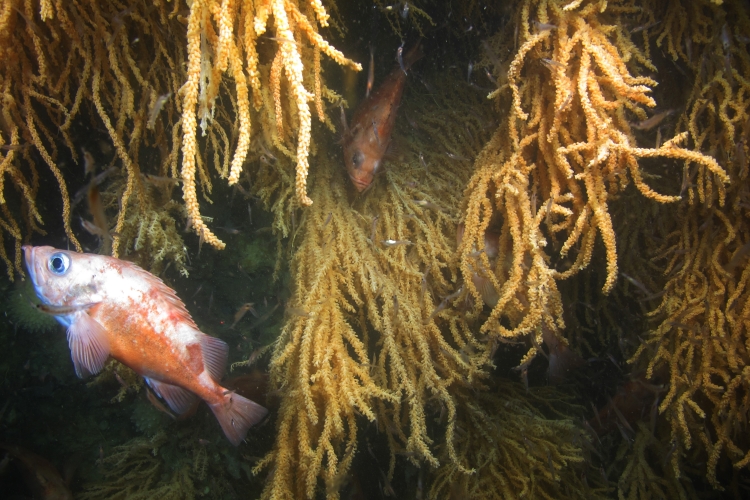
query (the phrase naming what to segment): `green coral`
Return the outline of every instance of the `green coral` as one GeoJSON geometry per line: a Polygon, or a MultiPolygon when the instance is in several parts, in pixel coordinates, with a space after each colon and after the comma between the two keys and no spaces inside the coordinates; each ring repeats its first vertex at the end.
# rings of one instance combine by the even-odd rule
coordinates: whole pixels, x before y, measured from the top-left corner
{"type": "Polygon", "coordinates": [[[5,302],[6,305],[5,310],[10,320],[19,328],[30,333],[37,334],[41,334],[51,332],[59,327],[59,323],[51,316],[40,311],[36,306],[40,301],[36,295],[32,284],[30,280],[26,280],[21,287],[13,287],[6,293],[5,302]]]}
{"type": "Polygon", "coordinates": [[[254,238],[253,240],[244,241],[239,245],[235,254],[235,258],[243,270],[252,275],[262,271],[274,268],[276,256],[275,252],[265,239],[254,238]]]}
{"type": "Polygon", "coordinates": [[[587,478],[586,450],[592,446],[587,435],[568,415],[581,410],[572,403],[572,399],[556,389],[538,388],[526,392],[521,384],[498,379],[491,391],[458,391],[457,396],[460,403],[456,418],[456,433],[453,439],[457,453],[464,461],[471,474],[464,473],[455,462],[449,460],[444,446],[440,466],[433,474],[428,498],[466,498],[492,500],[523,498],[569,499],[578,498],[607,498],[609,492],[606,485],[602,485],[593,473],[587,478]]]}
{"type": "Polygon", "coordinates": [[[167,415],[159,411],[146,401],[139,400],[135,403],[131,419],[137,429],[148,436],[155,436],[158,432],[162,430],[169,420],[167,415]]]}
{"type": "Polygon", "coordinates": [[[188,466],[184,465],[171,473],[164,479],[164,462],[159,456],[160,448],[168,441],[165,433],[159,433],[150,439],[142,438],[134,439],[114,449],[113,453],[102,460],[105,481],[88,485],[85,492],[77,497],[82,500],[117,499],[141,500],[152,499],[179,500],[195,498],[196,492],[188,466]]]}
{"type": "Polygon", "coordinates": [[[131,369],[114,359],[110,359],[104,367],[102,371],[89,381],[87,385],[91,387],[109,383],[117,382],[120,386],[117,394],[112,398],[111,402],[122,402],[128,393],[138,393],[144,385],[143,378],[131,369]]]}

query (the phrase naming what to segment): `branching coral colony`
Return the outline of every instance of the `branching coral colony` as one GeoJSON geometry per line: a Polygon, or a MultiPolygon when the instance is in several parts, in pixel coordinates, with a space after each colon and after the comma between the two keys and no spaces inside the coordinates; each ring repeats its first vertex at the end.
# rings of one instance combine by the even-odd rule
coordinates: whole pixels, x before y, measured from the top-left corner
{"type": "MultiPolygon", "coordinates": [[[[62,197],[64,229],[72,245],[81,250],[70,223],[70,199],[64,175],[56,163],[58,134],[76,163],[82,160],[70,132],[77,120],[89,118],[104,125],[125,175],[120,194],[112,250],[114,255],[129,253],[134,249],[122,247],[122,234],[153,236],[154,242],[134,241],[142,246],[155,247],[158,240],[174,238],[175,234],[162,234],[154,224],[154,231],[126,227],[143,219],[128,217],[129,211],[146,212],[153,208],[141,173],[182,179],[187,215],[195,232],[210,244],[222,249],[224,245],[208,228],[200,215],[196,186],[199,181],[206,201],[211,190],[211,179],[203,157],[213,158],[215,169],[232,184],[237,183],[253,137],[251,112],[272,131],[257,139],[262,145],[274,146],[297,160],[296,192],[299,204],[310,204],[306,192],[311,123],[310,101],[314,102],[318,117],[332,126],[324,114],[322,99],[340,99],[321,82],[321,52],[357,71],[361,66],[347,59],[324,40],[317,29],[328,25],[328,14],[319,1],[300,3],[291,0],[237,1],[196,0],[189,3],[189,10],[180,2],[112,2],[44,0],[40,2],[4,2],[0,8],[0,54],[4,63],[0,75],[3,100],[0,134],[4,147],[0,161],[0,231],[16,243],[12,260],[1,246],[0,252],[12,279],[13,267],[21,273],[20,246],[25,234],[40,232],[41,218],[37,205],[39,174],[32,155],[38,154],[57,179],[62,197]],[[6,202],[5,178],[9,178],[22,201],[23,230],[6,202]],[[162,155],[157,171],[141,168],[141,148],[156,147],[162,155]],[[262,34],[278,47],[273,58],[261,62],[256,47],[262,34]],[[215,105],[222,88],[227,88],[232,109],[215,105]],[[225,71],[234,79],[234,93],[223,83],[225,71]],[[206,138],[204,149],[200,151],[197,135],[198,124],[206,138]],[[296,154],[290,139],[296,137],[296,154]],[[178,172],[181,145],[182,165],[178,172]]],[[[145,217],[146,224],[166,217],[162,215],[145,217]]],[[[179,263],[184,255],[168,255],[179,263]]],[[[174,246],[181,253],[183,246],[179,240],[174,246]]]]}
{"type": "Polygon", "coordinates": [[[457,269],[453,257],[456,216],[460,193],[454,188],[467,182],[467,159],[458,161],[429,146],[439,137],[449,152],[466,159],[480,148],[489,117],[476,96],[466,95],[440,101],[438,106],[427,104],[445,93],[425,99],[412,95],[409,112],[414,113],[422,133],[407,135],[405,126],[395,132],[404,139],[403,159],[392,162],[382,182],[378,182],[363,200],[351,206],[346,194],[347,181],[336,159],[318,161],[311,198],[316,202],[303,213],[300,241],[293,258],[294,294],[288,320],[277,343],[271,366],[272,379],[284,392],[274,449],[255,470],[271,469],[264,495],[269,498],[313,498],[322,478],[329,498],[337,498],[357,448],[362,416],[375,424],[389,445],[391,456],[387,476],[393,477],[397,453],[406,454],[414,463],[439,464],[428,428],[428,413],[444,410],[445,418],[439,435],[445,440],[446,453],[462,472],[468,472],[465,462],[453,449],[456,408],[451,386],[477,384],[487,359],[481,344],[476,341],[461,315],[449,307],[458,295],[457,269]],[[468,127],[460,133],[450,124],[459,120],[468,127]],[[400,241],[392,247],[387,240],[400,241]]]}
{"type": "MultiPolygon", "coordinates": [[[[748,439],[747,334],[750,309],[748,298],[748,200],[747,175],[749,58],[742,34],[749,29],[747,11],[737,2],[672,2],[641,6],[634,2],[562,2],[522,1],[518,21],[518,48],[508,67],[507,86],[497,90],[501,98],[510,93],[509,143],[498,133],[477,160],[475,174],[468,187],[464,237],[459,249],[463,276],[478,275],[493,283],[489,292],[466,280],[472,295],[495,307],[481,330],[497,337],[536,336],[523,367],[536,353],[546,331],[561,332],[564,327],[557,280],[570,278],[590,263],[596,234],[601,234],[608,260],[603,290],[609,292],[617,279],[617,251],[607,202],[631,181],[643,195],[660,203],[676,203],[677,225],[654,252],[654,263],[662,265],[666,283],[661,304],[650,314],[658,324],[630,361],[646,369],[647,378],[666,369],[669,375],[668,391],[659,400],[658,412],[665,416],[671,431],[660,444],[643,425],[623,476],[621,493],[633,498],[662,490],[645,458],[647,445],[670,459],[672,480],[664,486],[676,494],[687,495],[679,481],[685,456],[704,457],[707,479],[718,489],[717,469],[723,457],[730,458],[735,469],[747,468],[750,458],[748,439]],[[675,135],[653,149],[638,148],[629,121],[649,122],[644,109],[656,105],[648,94],[655,81],[631,75],[632,68],[655,69],[649,59],[649,34],[645,28],[641,50],[623,27],[630,26],[658,26],[656,41],[674,59],[687,66],[695,79],[691,94],[675,135]],[[682,161],[684,176],[672,183],[658,183],[670,195],[658,194],[646,184],[637,159],[657,157],[682,161]],[[570,255],[571,266],[561,269],[552,267],[550,257],[570,255]],[[497,257],[481,251],[489,237],[499,239],[497,257]]],[[[498,81],[507,65],[490,59],[498,81]]],[[[504,40],[500,34],[491,44],[498,50],[504,40]]]]}
{"type": "Polygon", "coordinates": [[[669,384],[658,408],[670,426],[663,447],[674,450],[669,459],[672,476],[678,479],[685,469],[685,457],[701,457],[707,479],[716,488],[722,488],[716,472],[721,469],[747,470],[750,463],[750,443],[747,431],[750,414],[750,380],[748,376],[750,313],[750,266],[747,259],[750,241],[747,147],[750,142],[750,58],[742,37],[750,28],[747,8],[740,2],[703,2],[654,3],[652,13],[665,21],[655,42],[664,48],[674,60],[688,68],[693,79],[692,90],[677,127],[687,131],[695,150],[707,151],[725,167],[730,183],[726,185],[703,165],[684,165],[683,184],[687,199],[680,204],[673,229],[658,247],[652,249],[653,261],[662,267],[666,282],[661,303],[650,314],[656,325],[630,361],[646,368],[648,376],[661,371],[668,372],[669,384]]]}
{"type": "Polygon", "coordinates": [[[323,484],[327,497],[336,498],[356,452],[362,424],[369,419],[389,443],[390,461],[386,476],[393,476],[397,453],[436,469],[430,481],[435,496],[453,493],[452,483],[469,495],[493,486],[508,497],[519,491],[550,498],[593,493],[571,466],[582,463],[586,438],[570,420],[548,421],[528,394],[501,382],[503,398],[485,387],[494,344],[511,339],[528,339],[533,347],[519,362],[524,371],[545,341],[564,342],[563,305],[557,285],[589,266],[599,234],[607,261],[600,288],[608,294],[618,279],[618,250],[608,204],[631,182],[646,199],[676,207],[673,231],[650,250],[667,283],[659,306],[651,314],[656,325],[630,361],[648,374],[668,372],[670,383],[657,408],[669,425],[669,436],[639,426],[635,446],[622,477],[622,493],[634,498],[653,490],[655,474],[646,459],[648,447],[672,448],[670,491],[685,494],[677,481],[687,452],[706,455],[706,476],[717,487],[722,458],[738,470],[749,464],[747,342],[750,325],[748,191],[750,63],[745,44],[750,22],[739,1],[520,0],[513,22],[518,31],[506,30],[486,42],[486,66],[499,88],[489,96],[503,121],[491,137],[484,137],[491,108],[455,91],[450,99],[409,97],[421,116],[402,153],[365,197],[350,203],[337,160],[321,155],[307,196],[308,157],[314,149],[310,105],[330,129],[322,102],[342,100],[321,81],[321,52],[352,70],[361,68],[330,46],[317,31],[331,21],[320,2],[272,1],[113,2],[42,0],[0,4],[0,113],[0,232],[15,244],[13,256],[0,246],[10,277],[21,269],[20,246],[26,236],[40,230],[38,155],[59,182],[65,231],[74,247],[81,249],[71,226],[66,171],[56,163],[61,142],[76,162],[83,160],[71,134],[81,119],[103,124],[121,168],[108,190],[110,212],[118,211],[112,253],[144,252],[152,269],[168,260],[184,266],[184,247],[174,219],[184,216],[202,240],[223,247],[200,214],[198,186],[207,202],[212,186],[208,163],[231,184],[238,183],[247,156],[281,151],[279,160],[255,172],[253,191],[273,210],[275,231],[291,236],[293,296],[271,365],[272,378],[282,394],[275,447],[255,468],[269,471],[265,498],[312,498],[323,484]],[[690,70],[695,82],[675,134],[653,148],[638,147],[631,122],[647,122],[655,81],[638,72],[655,70],[649,55],[655,30],[657,45],[690,70]],[[675,185],[646,176],[639,162],[654,157],[682,163],[684,175],[675,185]],[[169,178],[182,180],[184,208],[171,199],[169,178]],[[146,148],[161,155],[156,169],[143,168],[146,148]],[[643,42],[623,26],[635,19],[643,23],[643,42]],[[297,226],[287,223],[299,206],[307,206],[297,226]]]}
{"type": "MultiPolygon", "coordinates": [[[[681,159],[700,166],[721,184],[729,178],[713,158],[681,147],[687,141],[687,132],[664,142],[658,149],[637,148],[627,114],[646,120],[645,107],[656,106],[648,91],[656,82],[649,78],[632,76],[626,64],[629,60],[653,67],[616,22],[618,14],[629,10],[630,2],[575,2],[527,0],[520,5],[518,17],[518,49],[508,67],[507,84],[512,99],[505,134],[497,134],[476,161],[474,175],[466,190],[465,231],[459,250],[464,277],[478,273],[490,279],[494,294],[481,293],[471,280],[466,282],[479,307],[483,298],[495,306],[480,330],[501,338],[529,335],[536,337],[535,346],[541,345],[544,331],[561,332],[564,327],[561,302],[556,282],[573,276],[590,263],[597,233],[601,235],[606,250],[607,270],[603,291],[610,292],[618,276],[614,231],[607,206],[608,199],[632,181],[644,196],[662,203],[676,202],[680,197],[658,194],[644,182],[637,159],[655,157],[681,159]],[[549,254],[576,255],[568,269],[555,269],[550,265],[549,254]],[[490,232],[499,240],[496,261],[491,263],[486,251],[480,253],[490,232]]],[[[528,363],[538,350],[534,346],[521,365],[528,363]]]]}

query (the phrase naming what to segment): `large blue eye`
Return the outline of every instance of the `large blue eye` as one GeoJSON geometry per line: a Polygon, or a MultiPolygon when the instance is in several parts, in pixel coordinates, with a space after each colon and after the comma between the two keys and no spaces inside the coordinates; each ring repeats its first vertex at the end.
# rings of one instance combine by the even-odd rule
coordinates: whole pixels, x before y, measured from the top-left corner
{"type": "Polygon", "coordinates": [[[59,275],[63,275],[67,272],[70,267],[70,259],[68,255],[61,252],[59,252],[54,254],[49,258],[48,265],[49,270],[54,274],[59,275]]]}

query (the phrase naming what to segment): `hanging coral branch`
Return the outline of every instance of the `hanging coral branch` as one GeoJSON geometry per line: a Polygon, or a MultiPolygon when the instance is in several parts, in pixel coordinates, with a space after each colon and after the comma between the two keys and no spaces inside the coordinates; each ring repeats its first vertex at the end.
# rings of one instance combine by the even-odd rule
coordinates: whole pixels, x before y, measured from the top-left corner
{"type": "Polygon", "coordinates": [[[195,187],[198,117],[204,133],[214,114],[214,103],[218,95],[220,75],[229,69],[235,81],[239,127],[239,135],[228,178],[230,186],[238,182],[250,143],[250,114],[248,90],[248,80],[256,109],[261,106],[261,84],[258,75],[258,54],[255,46],[258,37],[266,33],[269,15],[273,15],[274,40],[279,46],[272,66],[270,84],[272,88],[278,135],[283,137],[283,118],[280,73],[284,70],[289,86],[290,101],[295,105],[298,122],[297,131],[297,161],[295,186],[298,202],[305,207],[313,202],[306,194],[311,134],[311,114],[308,102],[316,97],[304,86],[304,72],[314,70],[315,88],[320,88],[320,64],[306,68],[299,48],[304,42],[302,34],[316,51],[322,51],[338,63],[359,71],[362,66],[346,58],[323,39],[317,32],[316,20],[323,27],[327,26],[328,16],[319,2],[312,2],[313,19],[304,15],[296,2],[288,0],[273,0],[269,2],[238,2],[211,0],[194,0],[190,6],[187,35],[188,53],[187,81],[181,90],[183,99],[182,118],[182,151],[183,157],[181,175],[184,182],[184,197],[193,229],[207,242],[218,248],[224,248],[224,243],[215,236],[201,218],[195,187]]]}
{"type": "Polygon", "coordinates": [[[304,212],[292,263],[293,291],[287,319],[271,360],[271,376],[283,395],[274,449],[254,470],[259,473],[264,467],[270,470],[264,498],[314,498],[323,482],[327,498],[337,498],[356,452],[364,418],[375,424],[387,441],[391,457],[386,475],[393,478],[397,454],[406,454],[414,464],[439,465],[433,435],[437,433],[456,472],[471,472],[454,448],[456,407],[452,393],[454,387],[481,387],[487,362],[486,343],[476,340],[464,316],[457,309],[465,295],[454,260],[456,215],[461,193],[455,189],[467,181],[466,161],[480,146],[487,119],[474,95],[445,98],[447,92],[421,99],[410,93],[410,110],[419,109],[422,133],[430,139],[409,138],[403,121],[395,134],[402,138],[403,159],[391,161],[382,181],[352,207],[346,194],[349,181],[337,162],[322,158],[314,175],[313,206],[304,212]],[[429,414],[443,412],[445,419],[438,430],[431,430],[429,414]],[[444,146],[462,161],[452,159],[431,146],[439,136],[444,146]],[[461,120],[467,125],[457,134],[454,123],[461,120]]]}
{"type": "Polygon", "coordinates": [[[750,28],[750,17],[741,2],[732,1],[718,6],[703,2],[671,2],[662,15],[668,21],[657,38],[657,44],[665,42],[670,54],[693,71],[692,91],[677,127],[687,130],[696,150],[710,152],[724,166],[730,182],[727,186],[704,164],[684,166],[682,188],[686,198],[677,211],[674,225],[661,244],[652,249],[654,262],[662,268],[666,283],[661,304],[649,313],[657,322],[630,361],[646,368],[649,377],[656,373],[668,373],[668,390],[659,405],[659,412],[669,424],[668,439],[675,451],[670,457],[671,474],[678,479],[685,469],[684,458],[688,452],[707,457],[705,475],[716,489],[724,489],[716,474],[727,456],[735,470],[750,467],[750,449],[746,429],[750,422],[750,380],[748,376],[750,325],[750,192],[748,188],[748,145],[750,141],[750,104],[745,83],[750,77],[750,55],[739,37],[750,28]]]}
{"type": "MultiPolygon", "coordinates": [[[[524,0],[518,10],[518,48],[507,69],[507,85],[490,95],[505,99],[510,90],[510,112],[506,124],[477,160],[477,170],[467,190],[465,233],[459,249],[463,276],[478,275],[484,288],[477,287],[475,278],[468,285],[472,295],[494,307],[482,330],[507,338],[532,333],[538,346],[546,335],[563,330],[562,307],[556,281],[571,277],[590,264],[597,234],[601,235],[606,252],[607,267],[603,287],[605,293],[611,290],[618,276],[615,236],[607,201],[631,181],[646,198],[662,203],[679,201],[679,194],[659,194],[647,185],[638,162],[644,158],[664,157],[701,165],[721,184],[729,178],[713,158],[684,148],[688,136],[684,132],[654,149],[638,148],[629,121],[647,119],[645,108],[657,105],[648,93],[657,82],[647,77],[633,76],[625,61],[633,58],[649,64],[616,25],[620,2],[587,1],[575,2],[524,0]],[[549,263],[553,254],[568,262],[560,270],[549,263]],[[489,241],[495,241],[497,256],[482,251],[489,241]]],[[[538,351],[535,346],[522,362],[522,366],[538,351]]],[[[494,64],[496,74],[504,70],[504,64],[494,64]]]]}

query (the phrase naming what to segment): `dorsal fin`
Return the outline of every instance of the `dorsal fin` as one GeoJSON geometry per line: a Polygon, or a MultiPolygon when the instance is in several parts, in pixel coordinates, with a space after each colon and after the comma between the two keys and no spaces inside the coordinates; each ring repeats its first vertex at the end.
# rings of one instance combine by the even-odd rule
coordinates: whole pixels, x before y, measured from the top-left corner
{"type": "Polygon", "coordinates": [[[343,105],[344,104],[340,102],[339,104],[340,108],[340,117],[343,128],[344,134],[342,135],[346,136],[349,132],[349,128],[345,111],[343,105]]]}
{"type": "Polygon", "coordinates": [[[173,307],[175,312],[179,315],[181,320],[188,324],[189,326],[198,330],[198,328],[191,316],[182,300],[177,296],[176,292],[166,285],[161,279],[132,262],[120,260],[124,267],[128,269],[146,281],[157,290],[161,298],[168,302],[173,307]]]}
{"type": "Polygon", "coordinates": [[[202,333],[200,339],[204,363],[204,367],[214,381],[219,382],[222,378],[224,374],[228,355],[228,345],[223,341],[217,338],[202,333]]]}

